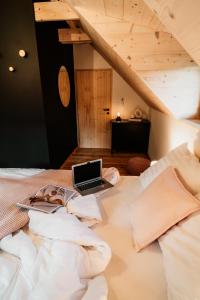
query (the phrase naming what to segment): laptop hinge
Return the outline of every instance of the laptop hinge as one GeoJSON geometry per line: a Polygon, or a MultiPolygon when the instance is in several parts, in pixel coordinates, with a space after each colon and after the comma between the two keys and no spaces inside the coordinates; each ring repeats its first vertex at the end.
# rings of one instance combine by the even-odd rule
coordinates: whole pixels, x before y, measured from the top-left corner
{"type": "Polygon", "coordinates": [[[93,182],[100,180],[102,180],[102,177],[97,177],[97,178],[85,181],[81,183],[75,184],[77,187],[82,185],[86,185],[93,182]]]}

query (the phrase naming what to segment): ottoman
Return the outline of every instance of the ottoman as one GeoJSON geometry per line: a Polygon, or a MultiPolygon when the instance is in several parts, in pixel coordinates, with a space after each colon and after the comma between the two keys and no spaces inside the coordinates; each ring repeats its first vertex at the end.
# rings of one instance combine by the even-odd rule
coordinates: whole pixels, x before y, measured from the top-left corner
{"type": "Polygon", "coordinates": [[[150,166],[150,159],[146,157],[138,156],[136,156],[128,160],[127,165],[127,170],[130,175],[138,176],[150,166]]]}

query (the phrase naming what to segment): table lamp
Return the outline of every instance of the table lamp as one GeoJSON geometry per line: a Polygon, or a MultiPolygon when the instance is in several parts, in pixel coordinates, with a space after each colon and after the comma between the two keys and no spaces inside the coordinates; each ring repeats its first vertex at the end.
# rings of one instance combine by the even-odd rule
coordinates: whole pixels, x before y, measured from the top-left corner
{"type": "Polygon", "coordinates": [[[120,121],[119,122],[121,121],[120,112],[117,113],[116,121],[120,121]]]}

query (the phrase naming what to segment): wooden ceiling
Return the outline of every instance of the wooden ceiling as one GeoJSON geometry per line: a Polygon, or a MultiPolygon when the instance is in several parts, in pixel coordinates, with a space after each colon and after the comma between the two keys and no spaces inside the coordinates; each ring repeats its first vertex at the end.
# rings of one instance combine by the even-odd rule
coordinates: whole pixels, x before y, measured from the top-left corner
{"type": "Polygon", "coordinates": [[[199,48],[200,40],[200,19],[199,15],[200,9],[200,0],[158,0],[160,1],[153,0],[143,0],[149,7],[157,16],[179,42],[190,55],[199,66],[200,64],[200,46],[199,48]]]}
{"type": "MultiPolygon", "coordinates": [[[[94,46],[110,63],[118,72],[135,90],[144,100],[149,105],[165,113],[174,115],[178,118],[190,118],[197,117],[199,106],[200,84],[200,70],[197,64],[199,62],[198,51],[198,44],[197,40],[192,43],[189,39],[194,39],[200,36],[198,29],[196,34],[192,31],[198,24],[197,10],[193,15],[197,18],[192,22],[192,13],[188,18],[187,13],[190,12],[189,5],[189,0],[122,0],[115,1],[108,0],[62,0],[65,4],[68,3],[79,15],[81,24],[84,30],[91,38],[94,46]],[[188,30],[187,23],[190,25],[188,30]]],[[[199,0],[193,0],[191,4],[196,3],[198,9],[200,5],[199,0]]],[[[191,8],[193,13],[195,8],[191,8]]]]}

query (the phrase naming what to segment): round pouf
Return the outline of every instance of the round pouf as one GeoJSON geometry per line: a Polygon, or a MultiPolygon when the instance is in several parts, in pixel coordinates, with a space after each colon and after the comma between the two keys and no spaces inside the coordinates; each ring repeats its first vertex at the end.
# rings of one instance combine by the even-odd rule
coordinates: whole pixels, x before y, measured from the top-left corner
{"type": "Polygon", "coordinates": [[[127,164],[127,170],[130,175],[133,175],[138,176],[145,170],[150,166],[150,160],[148,158],[144,157],[141,157],[137,156],[130,159],[129,160],[127,164]]]}

